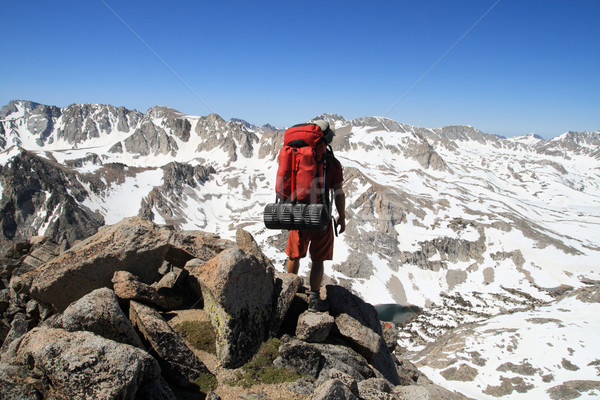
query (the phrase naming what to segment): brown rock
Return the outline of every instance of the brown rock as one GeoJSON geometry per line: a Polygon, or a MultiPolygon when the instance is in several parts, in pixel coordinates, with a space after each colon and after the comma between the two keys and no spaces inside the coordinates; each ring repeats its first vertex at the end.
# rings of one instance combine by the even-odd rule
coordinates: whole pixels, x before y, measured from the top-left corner
{"type": "Polygon", "coordinates": [[[106,227],[93,236],[83,241],[28,275],[20,284],[28,287],[30,279],[30,295],[42,303],[52,305],[56,311],[62,311],[72,302],[100,287],[110,287],[114,272],[121,270],[129,271],[139,277],[142,282],[152,283],[157,275],[157,270],[162,264],[169,246],[171,231],[136,217],[126,219],[115,225],[106,227]]]}
{"type": "Polygon", "coordinates": [[[196,263],[192,260],[193,267],[186,266],[192,278],[196,279],[201,288],[204,301],[204,308],[210,316],[211,321],[217,332],[217,355],[225,367],[237,367],[249,360],[268,335],[273,310],[274,282],[273,270],[259,263],[255,257],[246,255],[240,248],[231,248],[225,250],[205,264],[196,263]]]}
{"type": "Polygon", "coordinates": [[[63,312],[62,320],[62,324],[65,329],[71,331],[76,331],[83,330],[92,332],[109,339],[128,344],[141,348],[142,344],[131,323],[120,307],[116,296],[114,292],[107,288],[101,288],[92,292],[73,303],[63,312]]]}
{"type": "Polygon", "coordinates": [[[372,330],[362,324],[357,320],[347,314],[341,314],[335,318],[335,324],[340,334],[350,342],[352,348],[365,357],[367,361],[389,381],[396,386],[400,381],[393,358],[383,338],[372,330]]]}
{"type": "Polygon", "coordinates": [[[296,332],[298,339],[309,342],[324,342],[328,336],[335,321],[333,317],[326,313],[320,313],[307,311],[299,316],[296,332]]]}
{"type": "Polygon", "coordinates": [[[23,337],[16,352],[16,363],[43,371],[59,395],[55,398],[82,399],[116,399],[133,400],[139,387],[157,378],[160,374],[159,364],[148,353],[135,347],[109,340],[89,332],[70,332],[61,329],[35,328],[23,337]]]}
{"type": "Polygon", "coordinates": [[[153,353],[156,354],[167,378],[171,380],[179,386],[187,386],[202,375],[211,374],[203,363],[187,346],[180,337],[159,314],[154,309],[136,302],[132,301],[130,305],[130,319],[146,341],[150,343],[153,353]]]}

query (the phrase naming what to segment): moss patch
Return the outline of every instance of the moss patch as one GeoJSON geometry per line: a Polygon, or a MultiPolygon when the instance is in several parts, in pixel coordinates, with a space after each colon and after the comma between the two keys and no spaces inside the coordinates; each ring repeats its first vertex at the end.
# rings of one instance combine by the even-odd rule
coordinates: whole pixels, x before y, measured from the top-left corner
{"type": "Polygon", "coordinates": [[[216,331],[210,322],[206,321],[185,321],[174,326],[174,329],[191,344],[194,348],[205,351],[212,354],[216,354],[216,331]]]}
{"type": "Polygon", "coordinates": [[[218,382],[216,377],[211,374],[204,374],[197,378],[193,383],[198,386],[199,390],[204,393],[208,393],[215,390],[218,386],[218,382]]]}
{"type": "Polygon", "coordinates": [[[256,355],[247,363],[236,372],[236,378],[227,382],[230,385],[235,386],[250,387],[261,383],[268,384],[274,384],[286,382],[291,382],[295,381],[301,377],[297,372],[288,368],[279,368],[274,366],[273,362],[278,355],[278,349],[283,343],[280,339],[273,338],[262,344],[256,355]]]}

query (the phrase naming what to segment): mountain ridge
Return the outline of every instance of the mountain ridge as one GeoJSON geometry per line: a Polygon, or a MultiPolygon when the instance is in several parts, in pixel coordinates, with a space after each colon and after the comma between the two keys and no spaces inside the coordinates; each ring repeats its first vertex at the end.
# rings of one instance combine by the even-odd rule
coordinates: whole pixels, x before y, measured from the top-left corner
{"type": "MultiPolygon", "coordinates": [[[[331,113],[315,117],[329,120],[337,129],[332,146],[344,169],[348,224],[346,232],[337,239],[334,260],[326,266],[327,278],[350,289],[373,304],[390,303],[419,306],[424,311],[401,329],[400,345],[414,355],[443,334],[468,323],[482,323],[525,306],[550,304],[561,290],[575,290],[600,279],[597,263],[600,253],[598,229],[600,225],[600,154],[595,141],[600,132],[568,133],[550,141],[533,137],[505,139],[467,126],[426,129],[403,124],[379,116],[350,120],[331,113]]],[[[217,115],[187,116],[162,106],[142,113],[101,114],[110,108],[74,106],[72,121],[51,117],[53,129],[38,143],[41,130],[29,131],[26,112],[17,120],[8,118],[0,121],[0,146],[4,140],[0,161],[0,212],[10,203],[8,174],[15,174],[10,162],[19,151],[13,144],[15,138],[41,169],[47,160],[61,166],[79,188],[76,204],[102,217],[107,225],[137,215],[186,230],[203,230],[231,239],[237,226],[249,230],[277,268],[284,268],[285,233],[266,230],[262,222],[263,205],[274,200],[273,180],[284,130],[256,126],[239,119],[227,121],[217,115]],[[125,132],[118,129],[120,119],[127,115],[125,132]],[[74,111],[87,109],[87,119],[74,111]]],[[[27,218],[38,217],[40,222],[28,226],[42,236],[49,222],[60,216],[59,208],[44,209],[41,201],[33,201],[27,218]]],[[[440,374],[438,383],[453,384],[440,374]]],[[[586,343],[587,349],[578,352],[595,350],[594,344],[586,343]]],[[[498,371],[496,379],[507,376],[498,371]]],[[[34,194],[42,199],[43,190],[34,194]]]]}

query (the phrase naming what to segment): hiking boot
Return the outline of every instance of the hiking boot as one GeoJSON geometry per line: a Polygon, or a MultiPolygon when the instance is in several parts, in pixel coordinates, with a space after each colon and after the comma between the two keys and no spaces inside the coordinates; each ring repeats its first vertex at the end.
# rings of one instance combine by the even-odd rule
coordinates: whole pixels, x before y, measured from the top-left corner
{"type": "Polygon", "coordinates": [[[310,295],[308,311],[311,312],[324,312],[329,310],[330,306],[330,304],[328,300],[321,300],[317,293],[311,292],[310,295]]]}

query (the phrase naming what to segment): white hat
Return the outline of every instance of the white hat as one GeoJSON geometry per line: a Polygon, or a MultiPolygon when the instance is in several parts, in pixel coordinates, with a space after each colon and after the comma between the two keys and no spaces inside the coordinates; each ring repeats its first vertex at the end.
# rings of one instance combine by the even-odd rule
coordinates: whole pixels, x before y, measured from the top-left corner
{"type": "Polygon", "coordinates": [[[313,123],[319,126],[324,134],[324,137],[328,145],[329,144],[330,144],[333,139],[335,135],[335,131],[331,128],[329,123],[327,121],[323,120],[315,120],[313,123]]]}

